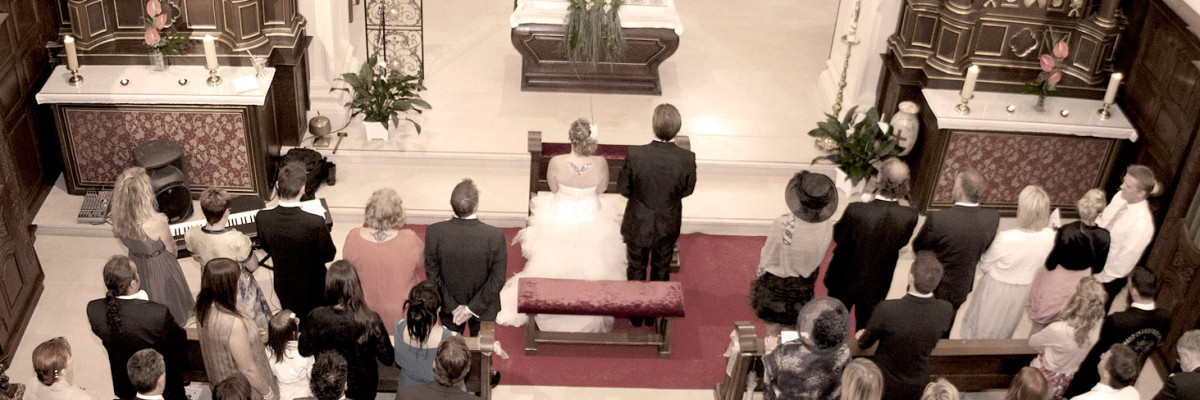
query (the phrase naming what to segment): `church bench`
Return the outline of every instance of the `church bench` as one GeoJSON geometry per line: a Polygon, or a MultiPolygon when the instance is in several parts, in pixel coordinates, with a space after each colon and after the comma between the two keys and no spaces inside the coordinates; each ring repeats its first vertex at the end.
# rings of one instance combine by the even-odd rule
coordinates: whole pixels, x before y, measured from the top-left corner
{"type": "MultiPolygon", "coordinates": [[[[465,385],[468,392],[477,393],[483,399],[491,399],[490,377],[491,371],[491,357],[495,340],[495,322],[481,322],[479,336],[464,338],[471,355],[471,369],[465,380],[465,385]]],[[[200,346],[198,328],[190,327],[186,329],[188,339],[187,344],[188,367],[182,373],[183,381],[214,383],[209,380],[204,368],[203,357],[200,346]]],[[[394,392],[398,389],[399,368],[394,365],[385,365],[377,361],[379,376],[377,392],[394,392]]]]}
{"type": "MultiPolygon", "coordinates": [[[[571,143],[542,142],[542,135],[541,131],[528,131],[528,150],[531,156],[530,179],[530,197],[536,197],[538,192],[550,190],[546,176],[550,159],[554,156],[571,153],[571,143]]],[[[609,176],[605,193],[618,193],[617,182],[619,174],[625,163],[625,158],[629,145],[606,144],[599,144],[594,155],[600,156],[605,159],[609,169],[609,176]]],[[[678,273],[680,268],[679,248],[676,244],[671,264],[671,273],[678,273]]],[[[678,135],[674,141],[680,148],[690,150],[690,138],[684,135],[678,135]]]]}
{"type": "Polygon", "coordinates": [[[527,355],[536,355],[538,343],[622,345],[653,345],[658,347],[659,358],[671,358],[670,331],[672,320],[685,316],[682,284],[678,282],[598,281],[534,278],[521,278],[518,290],[518,312],[529,315],[529,320],[526,324],[525,351],[527,355]],[[588,315],[622,317],[658,317],[653,333],[548,332],[539,330],[535,318],[536,314],[588,315]]]}
{"type": "MultiPolygon", "coordinates": [[[[945,378],[961,392],[970,392],[994,389],[1006,389],[1011,383],[1014,375],[1023,367],[1028,366],[1037,355],[1037,351],[1029,346],[1026,339],[975,340],[953,339],[941,339],[932,353],[930,361],[931,379],[945,378]]],[[[715,386],[714,397],[718,400],[728,400],[743,399],[747,375],[755,365],[760,363],[765,351],[763,339],[758,337],[754,327],[749,321],[737,321],[735,327],[741,351],[735,355],[733,376],[725,376],[723,381],[715,386]]],[[[853,357],[873,357],[876,345],[866,350],[859,349],[856,340],[849,340],[846,344],[850,347],[853,357]]]]}

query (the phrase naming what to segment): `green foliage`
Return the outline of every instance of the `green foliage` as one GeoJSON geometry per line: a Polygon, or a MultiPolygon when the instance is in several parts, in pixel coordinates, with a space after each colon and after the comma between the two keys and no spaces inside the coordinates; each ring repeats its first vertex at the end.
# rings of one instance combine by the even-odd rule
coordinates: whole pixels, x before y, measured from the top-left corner
{"type": "Polygon", "coordinates": [[[179,54],[190,44],[190,37],[186,34],[175,30],[172,28],[161,32],[161,39],[156,46],[147,46],[166,55],[172,55],[179,54]]]}
{"type": "Polygon", "coordinates": [[[338,80],[348,83],[349,88],[332,88],[331,91],[348,91],[354,97],[344,105],[353,111],[351,117],[363,114],[365,121],[380,122],[387,128],[390,120],[392,126],[399,126],[402,119],[412,123],[419,135],[422,127],[411,119],[402,115],[411,110],[419,114],[432,107],[421,98],[418,92],[426,89],[417,76],[407,75],[401,72],[377,66],[378,58],[372,55],[361,67],[358,73],[345,73],[338,80]]]}
{"type": "Polygon", "coordinates": [[[562,50],[570,62],[579,65],[586,65],[594,70],[601,61],[618,61],[624,56],[627,46],[623,34],[618,11],[625,0],[571,0],[565,25],[565,34],[562,50]]]}
{"type": "Polygon", "coordinates": [[[814,158],[812,164],[822,160],[828,160],[838,165],[854,184],[877,173],[875,164],[885,159],[896,156],[905,149],[898,144],[890,126],[886,132],[880,130],[879,125],[880,115],[873,106],[860,121],[854,122],[857,106],[847,111],[842,121],[832,114],[826,114],[827,120],[818,124],[818,128],[809,131],[807,135],[818,138],[829,138],[839,146],[831,154],[814,158]]]}

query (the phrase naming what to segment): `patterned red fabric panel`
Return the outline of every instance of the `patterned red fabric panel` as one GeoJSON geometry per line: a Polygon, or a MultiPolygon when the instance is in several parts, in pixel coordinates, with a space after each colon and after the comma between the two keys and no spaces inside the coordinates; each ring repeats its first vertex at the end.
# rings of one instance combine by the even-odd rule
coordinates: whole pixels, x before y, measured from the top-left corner
{"type": "Polygon", "coordinates": [[[124,169],[133,165],[132,150],[139,145],[152,140],[163,139],[175,142],[183,148],[191,185],[211,185],[240,188],[252,188],[251,168],[247,154],[246,129],[242,114],[235,111],[193,111],[185,112],[169,111],[76,109],[66,108],[64,112],[70,131],[73,155],[78,166],[81,182],[110,182],[124,169]]]}
{"type": "Polygon", "coordinates": [[[1110,148],[1113,144],[1111,139],[1074,136],[1043,136],[997,133],[963,132],[953,131],[933,197],[934,202],[952,202],[953,177],[964,168],[973,167],[980,171],[988,181],[988,190],[983,202],[1015,204],[1022,189],[1027,185],[1041,185],[1050,197],[1052,206],[1064,206],[1073,209],[1076,201],[1088,190],[1102,185],[1101,179],[1110,148]]]}
{"type": "MultiPolygon", "coordinates": [[[[625,159],[627,151],[629,146],[623,145],[610,145],[600,144],[594,155],[603,157],[607,159],[625,159]]],[[[558,155],[567,154],[571,152],[571,145],[568,143],[542,143],[542,157],[549,158],[558,155]]]]}
{"type": "Polygon", "coordinates": [[[518,311],[522,313],[535,314],[606,315],[618,317],[681,317],[685,316],[682,284],[678,282],[597,281],[533,278],[521,278],[519,282],[518,297],[518,311]]]}

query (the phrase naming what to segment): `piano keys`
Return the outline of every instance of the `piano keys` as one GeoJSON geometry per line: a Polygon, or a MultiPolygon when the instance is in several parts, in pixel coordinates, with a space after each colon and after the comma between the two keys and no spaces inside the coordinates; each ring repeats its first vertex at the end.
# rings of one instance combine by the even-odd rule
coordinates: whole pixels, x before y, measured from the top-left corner
{"type": "MultiPolygon", "coordinates": [[[[257,234],[257,227],[255,223],[255,215],[262,209],[255,209],[230,214],[226,226],[237,230],[251,238],[258,249],[257,234]]],[[[177,246],[177,258],[187,257],[192,254],[186,249],[184,236],[189,229],[206,226],[207,222],[203,217],[197,220],[168,225],[177,246]]],[[[332,227],[332,217],[325,198],[300,202],[302,208],[309,212],[322,211],[327,226],[332,227]]]]}

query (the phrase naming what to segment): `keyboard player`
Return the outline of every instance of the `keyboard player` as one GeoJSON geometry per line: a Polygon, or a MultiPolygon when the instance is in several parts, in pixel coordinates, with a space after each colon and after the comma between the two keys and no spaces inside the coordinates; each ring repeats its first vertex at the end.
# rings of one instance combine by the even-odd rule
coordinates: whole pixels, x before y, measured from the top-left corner
{"type": "Polygon", "coordinates": [[[251,238],[229,225],[231,197],[221,188],[209,188],[200,195],[200,205],[206,221],[205,225],[192,228],[185,233],[184,240],[187,248],[202,266],[211,260],[218,258],[228,258],[241,262],[242,268],[237,299],[239,307],[253,319],[260,330],[267,330],[271,313],[265,297],[253,275],[259,267],[259,260],[253,249],[251,238]]]}
{"type": "Polygon", "coordinates": [[[333,242],[325,219],[302,209],[299,199],[304,192],[307,171],[302,164],[292,163],[283,167],[278,174],[276,190],[280,200],[278,206],[272,209],[259,211],[255,218],[260,246],[273,258],[274,272],[274,288],[282,307],[291,310],[303,319],[314,308],[323,304],[326,268],[325,263],[332,261],[336,254],[336,248],[333,242]]]}

